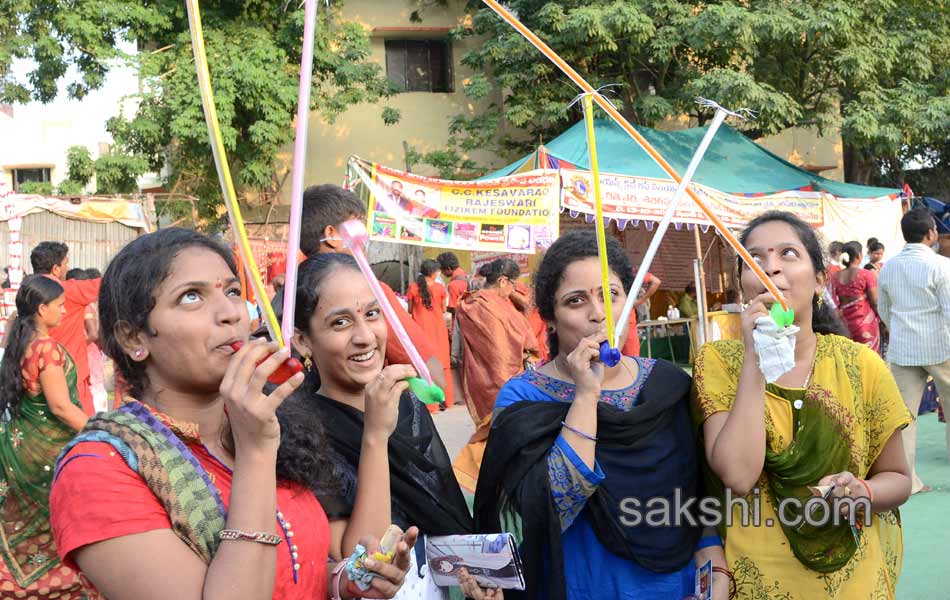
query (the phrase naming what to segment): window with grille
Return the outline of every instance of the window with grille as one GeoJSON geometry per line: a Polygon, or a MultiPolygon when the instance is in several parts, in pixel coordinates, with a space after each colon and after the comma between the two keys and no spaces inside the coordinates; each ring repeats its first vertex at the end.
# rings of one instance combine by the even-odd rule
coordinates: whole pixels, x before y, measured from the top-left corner
{"type": "Polygon", "coordinates": [[[18,191],[22,184],[30,182],[45,183],[50,181],[50,168],[18,168],[13,170],[14,191],[18,191]]]}
{"type": "Polygon", "coordinates": [[[448,93],[453,91],[453,84],[451,50],[448,41],[442,40],[386,40],[385,44],[387,77],[399,92],[421,92],[448,93]]]}

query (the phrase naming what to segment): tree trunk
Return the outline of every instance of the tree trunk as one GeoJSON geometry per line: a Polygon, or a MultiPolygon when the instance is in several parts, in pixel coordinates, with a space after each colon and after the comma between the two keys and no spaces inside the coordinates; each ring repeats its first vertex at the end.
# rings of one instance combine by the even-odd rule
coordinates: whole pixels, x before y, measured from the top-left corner
{"type": "Polygon", "coordinates": [[[843,140],[843,156],[845,181],[849,183],[868,185],[873,174],[878,165],[874,160],[852,144],[843,140]]]}

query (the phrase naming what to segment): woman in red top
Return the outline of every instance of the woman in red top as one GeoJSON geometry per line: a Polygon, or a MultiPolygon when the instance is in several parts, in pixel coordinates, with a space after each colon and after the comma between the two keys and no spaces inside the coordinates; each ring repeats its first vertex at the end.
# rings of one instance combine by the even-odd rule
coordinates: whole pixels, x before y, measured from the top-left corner
{"type": "Polygon", "coordinates": [[[876,274],[861,267],[862,255],[862,245],[857,241],[844,244],[842,259],[846,268],[837,273],[832,281],[832,295],[847,326],[852,340],[868,346],[880,354],[881,348],[880,322],[877,312],[877,300],[878,296],[876,274]]]}
{"type": "Polygon", "coordinates": [[[17,317],[11,322],[0,372],[0,477],[0,525],[3,531],[0,543],[0,598],[30,597],[45,598],[52,594],[66,600],[83,598],[84,592],[79,573],[60,564],[50,535],[49,512],[49,493],[56,456],[88,419],[82,409],[78,394],[76,366],[64,348],[49,336],[49,329],[58,326],[63,317],[64,289],[55,279],[44,276],[33,276],[24,281],[16,296],[17,317]]]}
{"type": "MultiPolygon", "coordinates": [[[[426,258],[422,263],[417,281],[411,284],[407,291],[407,299],[409,303],[409,312],[412,318],[426,334],[435,349],[436,357],[443,366],[445,381],[445,407],[453,407],[453,384],[451,371],[449,339],[445,316],[447,309],[447,292],[441,284],[434,280],[440,269],[439,262],[426,258]]],[[[430,412],[434,412],[439,408],[434,405],[429,405],[430,412]]]]}
{"type": "Polygon", "coordinates": [[[77,565],[99,591],[111,600],[240,598],[311,599],[315,598],[392,597],[402,583],[416,531],[410,530],[399,544],[394,565],[371,565],[378,574],[369,591],[359,593],[354,584],[328,585],[329,530],[326,516],[311,490],[278,473],[275,466],[280,435],[275,409],[304,379],[299,373],[269,393],[264,393],[265,380],[289,355],[289,350],[256,339],[235,352],[230,344],[248,339],[248,317],[232,255],[208,238],[191,231],[173,228],[142,236],[125,247],[111,262],[100,293],[100,315],[103,346],[126,381],[133,399],[117,411],[96,416],[70,445],[58,463],[50,501],[52,526],[59,553],[67,565],[77,565]]]}

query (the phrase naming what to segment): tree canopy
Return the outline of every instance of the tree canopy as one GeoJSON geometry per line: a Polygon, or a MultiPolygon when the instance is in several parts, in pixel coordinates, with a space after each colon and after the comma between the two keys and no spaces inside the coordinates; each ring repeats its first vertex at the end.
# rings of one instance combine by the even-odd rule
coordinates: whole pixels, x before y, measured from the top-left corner
{"type": "MultiPolygon", "coordinates": [[[[847,180],[866,183],[903,164],[908,157],[931,153],[950,133],[950,5],[926,0],[807,0],[685,1],[671,0],[509,0],[506,5],[596,87],[619,83],[608,94],[626,117],[636,124],[655,126],[668,118],[688,114],[701,124],[712,115],[696,110],[696,96],[711,98],[730,108],[748,107],[760,113],[746,128],[753,139],[795,126],[813,126],[824,132],[841,129],[847,180]]],[[[462,156],[477,147],[523,152],[556,135],[580,117],[579,108],[566,108],[579,91],[531,45],[479,1],[468,2],[473,27],[454,31],[455,36],[480,36],[485,41],[461,59],[477,73],[464,86],[471,99],[504,98],[476,117],[457,116],[449,124],[456,146],[419,158],[446,170],[473,168],[462,156]]],[[[425,20],[425,5],[417,16],[425,20]]],[[[422,5],[445,1],[421,0],[422,5]]]]}
{"type": "MultiPolygon", "coordinates": [[[[120,60],[135,61],[141,81],[137,110],[130,119],[118,114],[106,126],[116,141],[111,153],[96,167],[99,185],[111,190],[127,190],[129,176],[169,168],[168,189],[200,197],[200,213],[214,226],[220,217],[220,194],[201,106],[184,2],[177,0],[77,0],[66,3],[53,0],[0,0],[0,102],[51,101],[73,68],[78,75],[65,87],[69,96],[79,99],[103,85],[108,69],[120,60]],[[9,69],[15,58],[32,59],[34,67],[24,80],[16,80],[9,69]],[[140,52],[128,57],[119,50],[121,38],[136,42],[140,52]]],[[[238,187],[266,195],[278,191],[290,167],[278,154],[293,140],[304,13],[302,6],[282,0],[252,0],[245,2],[214,0],[201,2],[206,47],[222,134],[238,187]]],[[[338,3],[332,3],[329,14],[322,5],[317,21],[311,108],[331,120],[353,104],[378,102],[393,93],[379,65],[369,60],[370,48],[367,34],[359,24],[340,20],[338,3]]],[[[383,107],[380,118],[385,122],[398,121],[399,111],[383,107]]]]}

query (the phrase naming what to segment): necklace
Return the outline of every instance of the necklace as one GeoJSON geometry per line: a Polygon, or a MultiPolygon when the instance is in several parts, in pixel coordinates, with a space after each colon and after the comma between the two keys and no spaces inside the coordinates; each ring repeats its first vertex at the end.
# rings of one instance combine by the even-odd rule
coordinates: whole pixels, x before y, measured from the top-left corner
{"type": "MultiPolygon", "coordinates": [[[[294,584],[298,584],[298,573],[300,568],[300,564],[298,560],[298,547],[291,542],[294,535],[290,522],[285,520],[283,514],[277,505],[276,517],[282,530],[290,552],[294,584]]],[[[226,464],[213,454],[208,446],[202,442],[202,445],[209,456],[231,475],[233,476],[233,470],[226,464]]]]}
{"type": "MultiPolygon", "coordinates": [[[[557,364],[559,359],[557,357],[551,361],[553,366],[555,373],[559,379],[566,381],[568,380],[561,374],[557,364]]],[[[626,363],[626,361],[621,360],[621,363],[629,375],[636,381],[636,376],[632,372],[629,367],[626,363]]],[[[570,383],[574,383],[571,380],[570,383]]]]}

